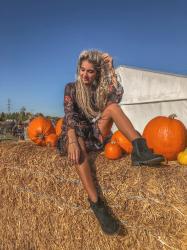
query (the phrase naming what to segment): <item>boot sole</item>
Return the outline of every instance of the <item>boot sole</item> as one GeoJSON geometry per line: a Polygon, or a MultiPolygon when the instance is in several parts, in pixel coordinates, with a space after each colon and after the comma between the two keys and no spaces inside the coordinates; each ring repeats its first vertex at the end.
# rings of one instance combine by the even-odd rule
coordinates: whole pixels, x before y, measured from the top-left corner
{"type": "Polygon", "coordinates": [[[107,232],[103,230],[102,226],[101,225],[102,232],[103,234],[112,236],[112,235],[116,236],[114,235],[118,235],[121,229],[120,225],[118,225],[118,228],[113,232],[107,232]]]}
{"type": "Polygon", "coordinates": [[[151,166],[155,166],[156,164],[156,167],[161,167],[159,166],[161,162],[165,161],[166,160],[160,157],[157,158],[151,159],[152,160],[140,161],[133,161],[132,164],[134,166],[138,166],[136,167],[144,165],[151,166]]]}

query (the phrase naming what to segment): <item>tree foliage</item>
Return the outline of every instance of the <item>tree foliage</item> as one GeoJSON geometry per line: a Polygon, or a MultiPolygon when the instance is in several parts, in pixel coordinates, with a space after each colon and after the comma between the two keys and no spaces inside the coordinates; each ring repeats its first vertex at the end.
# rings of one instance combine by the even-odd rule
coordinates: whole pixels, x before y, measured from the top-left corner
{"type": "MultiPolygon", "coordinates": [[[[13,120],[19,121],[23,122],[28,120],[34,117],[39,116],[45,116],[42,113],[35,113],[35,114],[30,112],[26,112],[25,106],[24,108],[23,106],[20,110],[20,112],[15,112],[9,113],[1,112],[0,115],[0,121],[13,120]]],[[[59,119],[59,117],[53,116],[46,116],[48,118],[55,121],[59,119]]]]}

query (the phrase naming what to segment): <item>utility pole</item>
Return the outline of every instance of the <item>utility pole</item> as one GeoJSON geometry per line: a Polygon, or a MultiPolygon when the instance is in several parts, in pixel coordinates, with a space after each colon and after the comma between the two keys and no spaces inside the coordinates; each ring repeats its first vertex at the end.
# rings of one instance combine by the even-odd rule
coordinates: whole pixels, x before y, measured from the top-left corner
{"type": "Polygon", "coordinates": [[[7,109],[8,107],[8,113],[10,113],[11,107],[11,100],[12,99],[8,98],[7,109]]]}

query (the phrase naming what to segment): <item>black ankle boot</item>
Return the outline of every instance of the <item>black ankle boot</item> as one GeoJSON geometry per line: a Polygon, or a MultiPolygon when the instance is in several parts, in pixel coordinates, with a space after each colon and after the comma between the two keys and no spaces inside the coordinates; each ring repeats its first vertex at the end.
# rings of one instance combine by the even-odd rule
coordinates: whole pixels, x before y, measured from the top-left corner
{"type": "Polygon", "coordinates": [[[88,199],[90,206],[98,220],[104,233],[112,235],[113,234],[117,233],[119,230],[119,226],[116,220],[108,213],[107,208],[104,203],[101,199],[102,198],[98,198],[98,201],[95,203],[88,199]]]}
{"type": "Polygon", "coordinates": [[[151,166],[152,165],[158,165],[162,162],[166,160],[164,158],[162,155],[154,154],[152,150],[149,149],[144,138],[138,138],[133,141],[132,140],[133,150],[131,155],[132,165],[136,166],[145,165],[151,166]]]}

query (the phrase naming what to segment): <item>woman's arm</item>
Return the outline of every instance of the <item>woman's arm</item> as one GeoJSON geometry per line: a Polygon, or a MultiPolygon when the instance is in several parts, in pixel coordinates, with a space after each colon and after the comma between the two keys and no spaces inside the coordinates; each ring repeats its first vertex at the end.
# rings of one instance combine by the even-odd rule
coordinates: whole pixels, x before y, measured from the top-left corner
{"type": "Polygon", "coordinates": [[[78,125],[76,119],[74,118],[78,116],[77,115],[75,111],[74,104],[75,104],[74,89],[73,85],[70,83],[65,86],[64,97],[64,110],[66,123],[68,130],[71,129],[69,130],[73,129],[78,125]]]}
{"type": "Polygon", "coordinates": [[[77,126],[78,125],[76,119],[75,120],[76,113],[74,109],[74,105],[75,99],[73,93],[74,90],[71,84],[67,84],[65,88],[64,97],[64,109],[66,121],[67,128],[68,144],[68,159],[78,164],[80,156],[80,148],[78,143],[77,136],[75,130],[75,126],[77,126]]]}
{"type": "Polygon", "coordinates": [[[104,62],[107,69],[110,73],[111,77],[111,82],[108,87],[108,91],[107,102],[106,106],[110,105],[112,103],[119,103],[121,100],[124,92],[123,88],[119,82],[118,83],[117,77],[115,73],[115,70],[113,66],[113,59],[109,54],[105,53],[103,53],[102,56],[104,62]]]}
{"type": "Polygon", "coordinates": [[[67,133],[68,135],[68,140],[69,144],[74,143],[75,142],[76,144],[77,140],[77,137],[75,131],[75,129],[71,128],[69,128],[67,133]]]}
{"type": "Polygon", "coordinates": [[[119,82],[116,82],[116,84],[111,83],[110,85],[109,83],[108,89],[107,104],[108,105],[112,103],[119,103],[121,101],[124,91],[123,87],[122,86],[119,82]]]}
{"type": "Polygon", "coordinates": [[[75,128],[78,124],[76,119],[74,118],[78,117],[78,115],[75,111],[74,105],[75,103],[74,89],[73,85],[71,83],[66,85],[64,93],[64,110],[66,122],[68,132],[68,136],[69,142],[76,141],[77,141],[76,133],[75,132],[75,128]]]}

